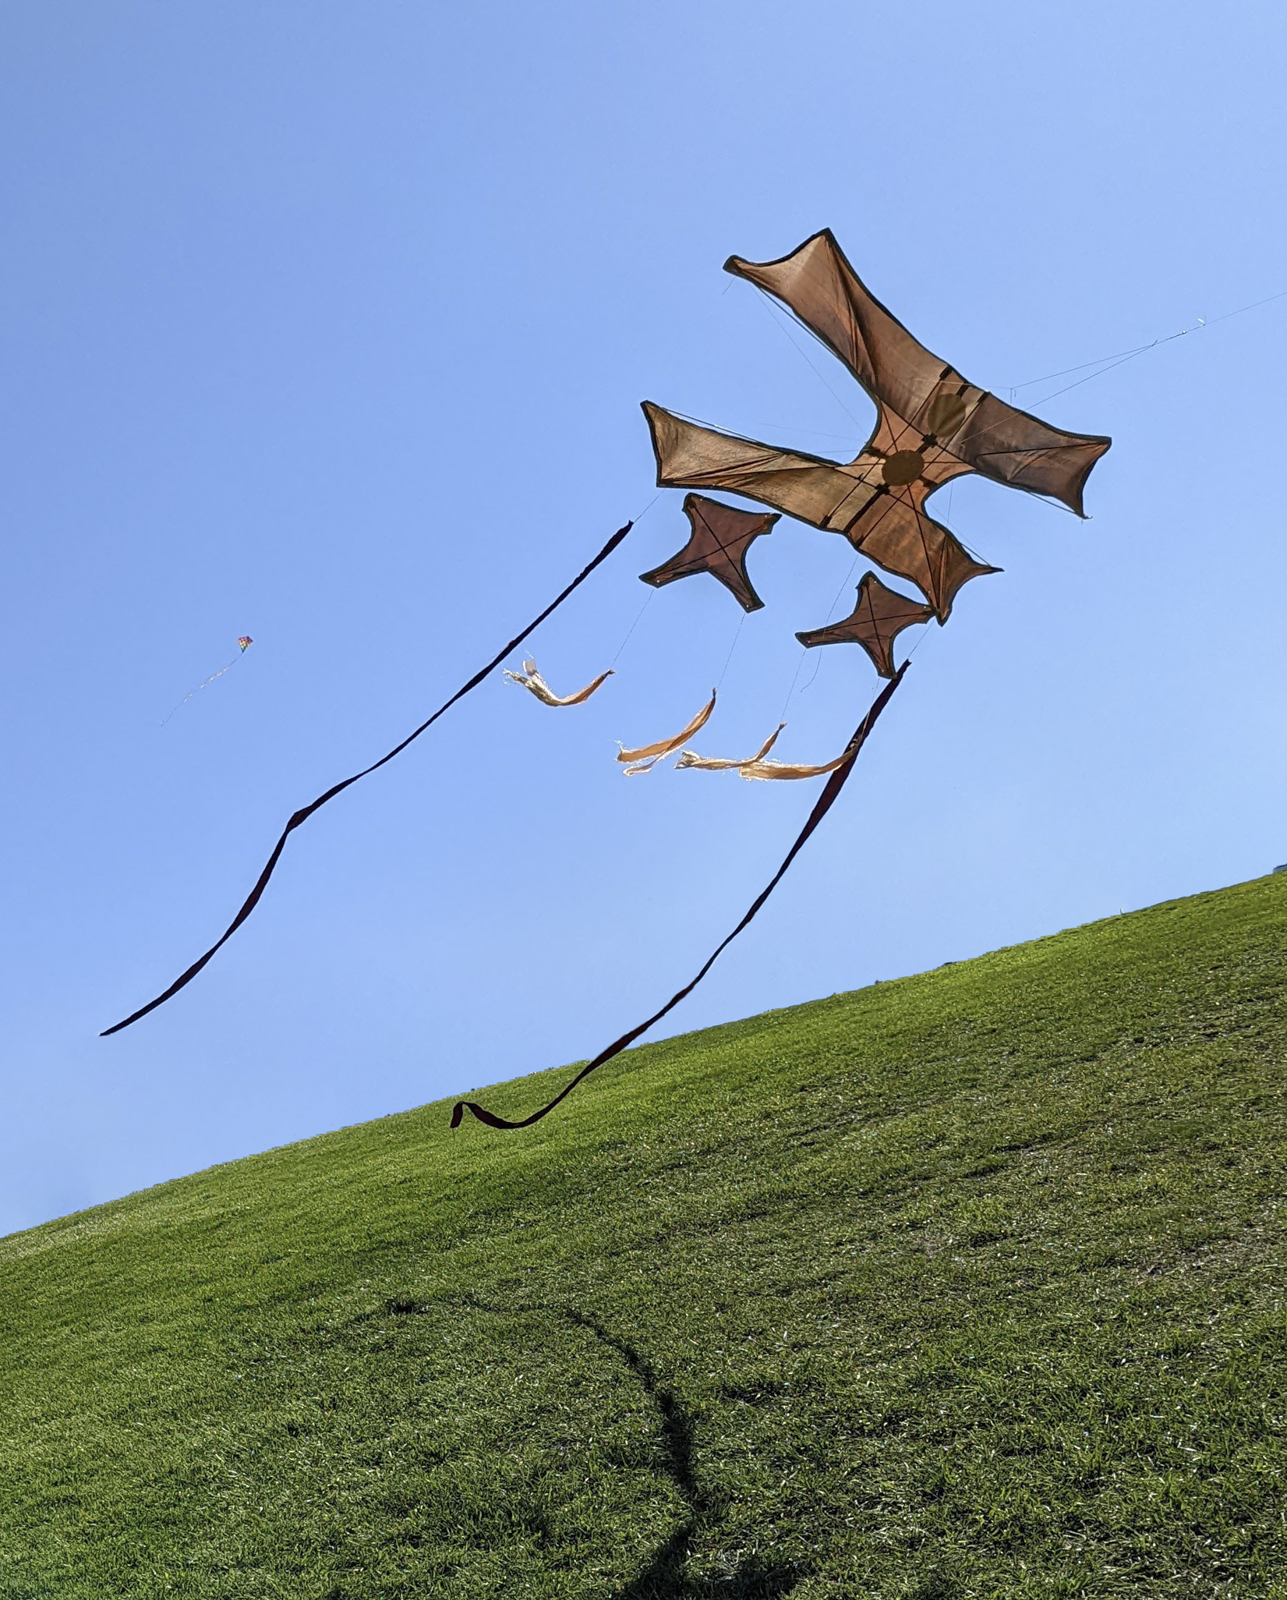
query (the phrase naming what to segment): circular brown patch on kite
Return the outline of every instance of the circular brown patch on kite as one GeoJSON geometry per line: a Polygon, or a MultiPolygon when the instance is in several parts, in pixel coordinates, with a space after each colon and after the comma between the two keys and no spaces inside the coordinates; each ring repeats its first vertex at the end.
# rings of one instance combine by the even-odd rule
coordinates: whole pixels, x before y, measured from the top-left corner
{"type": "Polygon", "coordinates": [[[883,477],[886,484],[893,486],[902,486],[912,483],[922,475],[925,465],[923,456],[919,451],[909,450],[900,450],[887,457],[883,465],[883,477]]]}
{"type": "Polygon", "coordinates": [[[939,440],[949,437],[959,428],[965,416],[967,408],[964,400],[960,395],[944,392],[937,395],[931,404],[927,416],[927,424],[930,433],[939,440]]]}

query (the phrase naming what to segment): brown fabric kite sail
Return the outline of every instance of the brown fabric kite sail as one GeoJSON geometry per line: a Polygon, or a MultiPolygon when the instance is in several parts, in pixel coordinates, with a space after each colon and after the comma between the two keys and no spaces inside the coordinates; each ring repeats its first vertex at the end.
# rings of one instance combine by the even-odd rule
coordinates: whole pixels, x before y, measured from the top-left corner
{"type": "Polygon", "coordinates": [[[584,703],[615,672],[610,668],[598,676],[587,686],[574,694],[560,697],[552,691],[539,672],[534,659],[526,658],[523,663],[522,673],[506,670],[503,676],[509,681],[528,690],[545,705],[553,707],[566,707],[584,703]]]}
{"type": "Polygon", "coordinates": [[[690,492],[684,500],[683,510],[691,525],[691,537],[683,549],[663,564],[641,575],[641,580],[658,587],[696,573],[707,572],[724,584],[747,612],[763,608],[763,602],[756,593],[746,572],[746,553],[753,540],[770,532],[779,519],[778,514],[750,513],[690,492]]]}
{"type": "Polygon", "coordinates": [[[994,570],[974,561],[948,530],[925,513],[925,500],[940,486],[972,470],[1006,485],[1053,497],[1082,516],[1082,488],[1095,461],[1110,447],[1109,438],[1060,431],[984,392],[922,346],[862,284],[828,229],[780,260],[759,265],[732,256],[725,268],[777,297],[842,361],[877,405],[877,423],[863,451],[850,463],[840,463],[699,426],[647,401],[643,406],[653,437],[660,485],[731,491],[765,503],[826,531],[838,531],[878,565],[917,584],[945,622],[958,589],[970,578],[994,570]]]}
{"type": "Polygon", "coordinates": [[[864,575],[857,589],[857,601],[853,613],[841,622],[814,630],[799,632],[795,635],[806,648],[835,643],[854,642],[861,644],[873,661],[880,676],[890,678],[894,673],[892,647],[897,635],[907,627],[928,622],[934,615],[933,607],[914,601],[889,588],[870,572],[864,575]]]}
{"type": "Polygon", "coordinates": [[[629,750],[620,745],[616,759],[619,763],[628,764],[625,775],[639,775],[650,770],[660,760],[681,747],[688,739],[705,725],[715,708],[717,692],[714,688],[710,699],[683,730],[676,735],[639,748],[629,750]]]}

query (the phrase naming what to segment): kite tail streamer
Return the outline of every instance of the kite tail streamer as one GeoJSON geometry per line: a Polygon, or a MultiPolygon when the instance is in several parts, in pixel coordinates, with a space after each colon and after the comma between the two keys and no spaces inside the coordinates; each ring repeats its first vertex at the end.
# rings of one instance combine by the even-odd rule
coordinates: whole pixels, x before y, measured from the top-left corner
{"type": "Polygon", "coordinates": [[[689,769],[712,770],[741,770],[764,760],[786,726],[784,721],[767,739],[754,756],[743,759],[709,758],[698,755],[685,749],[677,762],[675,770],[689,769]]]}
{"type": "Polygon", "coordinates": [[[578,692],[565,696],[558,696],[550,688],[538,670],[533,659],[524,659],[522,673],[506,670],[503,675],[505,679],[528,690],[545,705],[553,707],[565,707],[582,704],[614,673],[614,669],[609,668],[578,692]]]}
{"type": "Polygon", "coordinates": [[[291,833],[309,819],[319,809],[356,782],[384,766],[416,740],[452,706],[479,685],[604,562],[625,539],[634,523],[630,521],[616,531],[593,559],[544,610],[407,737],[371,765],[337,783],[291,816],[253,888],[223,935],[161,994],[99,1035],[110,1036],[136,1022],[175,995],[197,975],[252,913],[270,880],[291,833]]]}
{"type": "Polygon", "coordinates": [[[779,762],[758,757],[754,760],[740,765],[739,774],[744,780],[789,780],[806,779],[828,774],[836,770],[846,760],[846,753],[828,763],[809,765],[779,762]]]}
{"type": "Polygon", "coordinates": [[[221,677],[233,667],[254,641],[250,636],[238,636],[239,655],[233,659],[188,692],[180,702],[176,703],[162,720],[161,726],[165,726],[177,711],[203,689],[221,677]]]}
{"type": "Polygon", "coordinates": [[[696,989],[725,948],[749,925],[782,879],[795,858],[841,792],[865,740],[905,674],[909,663],[905,661],[871,706],[849,742],[841,762],[831,774],[802,829],[776,873],[729,935],[722,941],[693,978],[654,1014],[627,1032],[586,1064],[550,1102],[521,1121],[510,1121],[499,1117],[474,1101],[460,1101],[453,1109],[450,1126],[459,1127],[465,1110],[489,1127],[501,1130],[515,1130],[531,1126],[557,1107],[585,1077],[626,1049],[696,989]]]}
{"type": "Polygon", "coordinates": [[[629,750],[620,745],[616,760],[620,763],[636,763],[627,768],[625,775],[635,775],[649,771],[657,762],[676,750],[705,725],[714,710],[718,691],[713,688],[711,698],[683,730],[676,735],[643,747],[629,750]]]}

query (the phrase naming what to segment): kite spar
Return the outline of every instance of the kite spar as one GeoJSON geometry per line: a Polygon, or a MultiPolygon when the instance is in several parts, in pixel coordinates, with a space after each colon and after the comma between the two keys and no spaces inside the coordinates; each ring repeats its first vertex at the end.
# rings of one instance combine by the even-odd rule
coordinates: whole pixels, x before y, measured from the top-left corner
{"type": "Polygon", "coordinates": [[[290,817],[249,895],[221,937],[158,996],[116,1024],[102,1031],[101,1037],[112,1035],[133,1024],[170,999],[194,979],[252,913],[264,892],[292,832],[343,791],[391,761],[430,728],[450,708],[477,687],[607,559],[624,540],[634,523],[629,521],[616,531],[593,559],[542,612],[410,734],[374,763],[337,783],[290,817]]]}

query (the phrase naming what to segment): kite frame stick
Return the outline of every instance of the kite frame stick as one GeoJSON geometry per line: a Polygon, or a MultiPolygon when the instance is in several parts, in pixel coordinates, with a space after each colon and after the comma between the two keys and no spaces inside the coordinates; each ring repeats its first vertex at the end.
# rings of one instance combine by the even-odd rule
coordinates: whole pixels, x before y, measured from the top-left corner
{"type": "Polygon", "coordinates": [[[726,947],[748,926],[776,888],[795,858],[838,797],[872,728],[911,664],[906,660],[875,700],[853,734],[841,765],[831,774],[802,829],[769,884],[760,893],[735,928],[720,943],[692,980],[645,1021],[632,1028],[585,1065],[551,1101],[538,1111],[519,1121],[502,1119],[474,1101],[462,1100],[453,1107],[450,1125],[453,1130],[461,1124],[465,1110],[489,1127],[500,1130],[515,1130],[532,1126],[557,1107],[589,1074],[619,1054],[666,1015],[697,987],[726,947]]]}
{"type": "Polygon", "coordinates": [[[623,541],[633,526],[633,519],[616,531],[598,553],[571,583],[534,619],[417,728],[377,761],[331,787],[307,806],[296,811],[290,818],[252,890],[228,927],[215,944],[187,969],[161,994],[121,1021],[102,1031],[99,1037],[106,1037],[121,1031],[157,1008],[187,985],[247,919],[259,901],[275,869],[290,835],[318,810],[354,783],[388,763],[418,738],[453,705],[475,688],[578,588],[623,541]]]}

